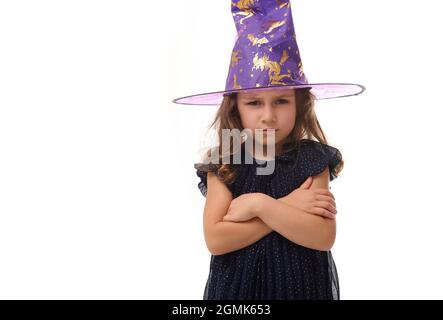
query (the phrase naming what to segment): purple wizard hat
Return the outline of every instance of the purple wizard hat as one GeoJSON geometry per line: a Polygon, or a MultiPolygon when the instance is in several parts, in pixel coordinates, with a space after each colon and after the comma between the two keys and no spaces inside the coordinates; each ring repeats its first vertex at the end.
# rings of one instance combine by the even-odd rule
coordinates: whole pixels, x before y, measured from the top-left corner
{"type": "Polygon", "coordinates": [[[173,103],[199,105],[219,105],[222,101],[224,95],[235,92],[255,90],[298,88],[310,88],[317,100],[350,96],[362,93],[365,89],[363,85],[347,83],[309,83],[304,73],[296,38],[292,16],[290,0],[231,0],[231,9],[237,32],[236,40],[231,56],[228,74],[224,91],[197,94],[173,99],[173,103]]]}

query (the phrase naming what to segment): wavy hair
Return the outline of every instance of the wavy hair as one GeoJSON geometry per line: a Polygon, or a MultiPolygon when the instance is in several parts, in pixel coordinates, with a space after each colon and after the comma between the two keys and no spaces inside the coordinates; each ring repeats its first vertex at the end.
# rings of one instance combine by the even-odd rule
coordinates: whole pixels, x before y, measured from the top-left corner
{"type": "MultiPolygon", "coordinates": [[[[289,149],[298,148],[301,139],[311,139],[315,138],[318,142],[328,145],[327,139],[320,125],[314,109],[316,97],[310,92],[310,88],[300,88],[294,90],[296,101],[296,121],[293,129],[288,135],[283,143],[283,152],[289,149]]],[[[237,105],[237,93],[225,94],[214,119],[209,128],[215,128],[219,143],[222,141],[222,129],[235,129],[244,130],[241,120],[237,105]]],[[[226,183],[232,183],[235,179],[235,170],[227,163],[223,164],[221,159],[227,155],[223,154],[220,145],[206,151],[206,160],[213,157],[219,160],[215,164],[218,176],[226,183]],[[217,150],[217,155],[211,154],[217,150]]],[[[333,174],[337,176],[343,169],[344,162],[342,159],[339,164],[334,169],[333,174]]],[[[229,139],[229,153],[231,156],[234,152],[232,139],[229,139]]]]}

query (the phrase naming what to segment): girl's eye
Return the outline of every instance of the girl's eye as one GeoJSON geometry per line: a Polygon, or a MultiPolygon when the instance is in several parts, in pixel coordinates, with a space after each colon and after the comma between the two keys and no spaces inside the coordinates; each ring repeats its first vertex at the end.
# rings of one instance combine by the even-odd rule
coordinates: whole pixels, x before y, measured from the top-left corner
{"type": "MultiPolygon", "coordinates": [[[[280,99],[276,101],[279,103],[277,104],[283,104],[288,103],[288,100],[284,99],[280,99]]],[[[246,104],[250,105],[256,105],[260,103],[259,101],[252,101],[246,104]]]]}

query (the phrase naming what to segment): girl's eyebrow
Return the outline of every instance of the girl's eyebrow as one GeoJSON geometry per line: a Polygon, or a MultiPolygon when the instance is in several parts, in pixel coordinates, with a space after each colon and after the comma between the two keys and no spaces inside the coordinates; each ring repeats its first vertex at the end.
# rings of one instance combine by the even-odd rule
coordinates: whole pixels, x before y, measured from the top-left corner
{"type": "MultiPolygon", "coordinates": [[[[285,95],[281,95],[273,98],[283,98],[285,97],[288,98],[293,96],[291,94],[287,94],[285,95]]],[[[248,99],[246,100],[253,99],[260,99],[260,97],[253,96],[251,97],[246,97],[242,99],[248,99]]]]}

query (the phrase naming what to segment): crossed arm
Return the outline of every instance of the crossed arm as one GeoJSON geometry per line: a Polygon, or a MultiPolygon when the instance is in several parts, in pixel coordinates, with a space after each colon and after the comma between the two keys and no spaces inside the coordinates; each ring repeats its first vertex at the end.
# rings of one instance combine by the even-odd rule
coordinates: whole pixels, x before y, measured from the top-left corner
{"type": "MultiPolygon", "coordinates": [[[[309,248],[326,251],[332,248],[335,238],[336,228],[335,219],[330,219],[307,213],[289,204],[284,197],[277,199],[261,194],[260,207],[253,219],[242,222],[223,221],[223,217],[226,213],[232,200],[232,195],[225,185],[219,181],[215,175],[208,173],[208,190],[204,213],[204,231],[206,244],[210,252],[214,255],[225,254],[245,247],[259,240],[274,230],[293,242],[309,248]]],[[[311,188],[329,188],[329,172],[327,167],[322,173],[314,177],[311,188]]]]}

